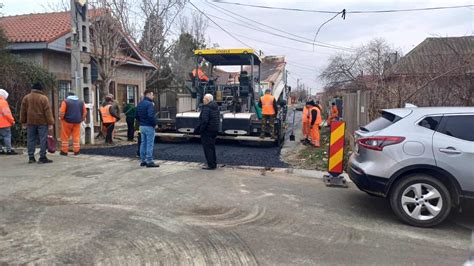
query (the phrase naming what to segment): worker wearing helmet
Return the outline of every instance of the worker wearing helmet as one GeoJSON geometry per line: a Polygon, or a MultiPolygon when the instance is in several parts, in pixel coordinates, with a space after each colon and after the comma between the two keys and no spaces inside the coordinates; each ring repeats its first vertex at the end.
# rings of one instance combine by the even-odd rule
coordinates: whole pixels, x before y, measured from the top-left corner
{"type": "Polygon", "coordinates": [[[259,104],[258,104],[261,109],[262,107],[262,125],[260,138],[264,138],[267,130],[267,125],[270,124],[271,136],[272,139],[275,139],[275,134],[274,125],[275,117],[277,113],[277,105],[275,97],[271,94],[271,90],[267,89],[262,97],[260,97],[259,104]]]}

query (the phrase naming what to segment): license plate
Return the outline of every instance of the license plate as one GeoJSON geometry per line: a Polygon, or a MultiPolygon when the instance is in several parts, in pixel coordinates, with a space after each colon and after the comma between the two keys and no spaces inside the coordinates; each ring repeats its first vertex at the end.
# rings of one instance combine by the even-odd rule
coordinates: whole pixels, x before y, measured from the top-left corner
{"type": "Polygon", "coordinates": [[[356,141],[354,148],[354,152],[357,153],[359,153],[359,147],[356,141]]]}

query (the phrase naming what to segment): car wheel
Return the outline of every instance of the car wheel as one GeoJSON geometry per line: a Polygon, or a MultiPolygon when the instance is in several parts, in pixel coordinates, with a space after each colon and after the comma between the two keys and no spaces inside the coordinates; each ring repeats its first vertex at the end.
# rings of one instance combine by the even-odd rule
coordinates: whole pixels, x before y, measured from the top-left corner
{"type": "Polygon", "coordinates": [[[436,179],[430,176],[422,174],[415,174],[404,178],[395,184],[390,193],[390,203],[393,211],[401,220],[413,226],[426,227],[432,227],[444,221],[448,216],[451,210],[451,196],[446,186],[436,179]]]}

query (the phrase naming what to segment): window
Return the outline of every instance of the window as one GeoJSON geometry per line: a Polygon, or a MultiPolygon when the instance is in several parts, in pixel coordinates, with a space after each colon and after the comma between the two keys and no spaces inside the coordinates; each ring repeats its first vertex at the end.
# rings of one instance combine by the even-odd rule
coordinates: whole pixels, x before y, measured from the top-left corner
{"type": "Polygon", "coordinates": [[[384,111],[383,110],[382,115],[382,116],[374,120],[365,126],[360,128],[363,131],[368,132],[379,131],[395,123],[401,119],[402,118],[394,114],[384,111]]]}
{"type": "Polygon", "coordinates": [[[89,81],[89,80],[88,73],[89,75],[88,69],[87,67],[83,67],[83,82],[87,84],[89,81]]]}
{"type": "Polygon", "coordinates": [[[71,88],[71,81],[67,81],[61,80],[58,83],[58,91],[59,95],[58,96],[59,104],[65,99],[67,98],[67,94],[70,92],[71,88]]]}
{"type": "Polygon", "coordinates": [[[128,103],[132,100],[135,104],[136,100],[136,96],[137,86],[129,85],[127,85],[127,103],[128,103]]]}
{"type": "Polygon", "coordinates": [[[460,139],[468,141],[474,141],[474,115],[454,115],[452,116],[444,116],[441,123],[439,131],[440,133],[460,139]]]}
{"type": "Polygon", "coordinates": [[[433,116],[431,117],[427,117],[422,120],[418,125],[422,127],[424,127],[431,130],[436,131],[441,120],[441,116],[433,116]]]}

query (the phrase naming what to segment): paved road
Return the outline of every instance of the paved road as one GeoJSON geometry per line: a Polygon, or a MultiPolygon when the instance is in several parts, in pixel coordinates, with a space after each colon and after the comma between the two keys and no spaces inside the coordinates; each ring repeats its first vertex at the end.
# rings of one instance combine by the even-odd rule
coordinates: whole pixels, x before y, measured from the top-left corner
{"type": "Polygon", "coordinates": [[[0,263],[83,264],[135,265],[140,264],[189,265],[217,264],[226,265],[265,265],[366,264],[382,265],[389,264],[460,265],[468,258],[471,232],[467,227],[474,225],[474,212],[453,218],[442,226],[432,229],[420,229],[401,224],[392,214],[387,203],[383,200],[369,196],[353,188],[345,189],[327,189],[319,179],[311,179],[292,174],[231,169],[225,168],[210,172],[192,166],[164,165],[158,169],[137,168],[135,160],[81,155],[77,158],[52,156],[55,161],[52,165],[27,165],[25,156],[1,157],[0,164],[0,263]]]}
{"type": "MultiPolygon", "coordinates": [[[[216,148],[216,152],[219,164],[256,166],[267,167],[287,167],[288,165],[281,160],[281,148],[267,143],[263,147],[253,143],[240,144],[235,142],[225,141],[219,141],[216,148]]],[[[179,143],[161,142],[155,144],[154,154],[154,158],[158,160],[185,161],[186,162],[205,162],[205,159],[201,144],[199,142],[184,141],[179,143]]],[[[81,153],[88,154],[113,156],[131,158],[135,158],[137,149],[136,145],[129,145],[125,146],[121,146],[102,148],[91,148],[83,149],[81,153]]],[[[290,124],[286,139],[284,146],[284,150],[293,149],[296,142],[290,142],[289,139],[293,118],[292,110],[290,110],[288,117],[290,124]]],[[[299,122],[295,123],[297,128],[295,132],[299,136],[297,140],[299,142],[300,133],[299,122]]],[[[296,121],[301,120],[301,112],[297,112],[296,121]]]]}

